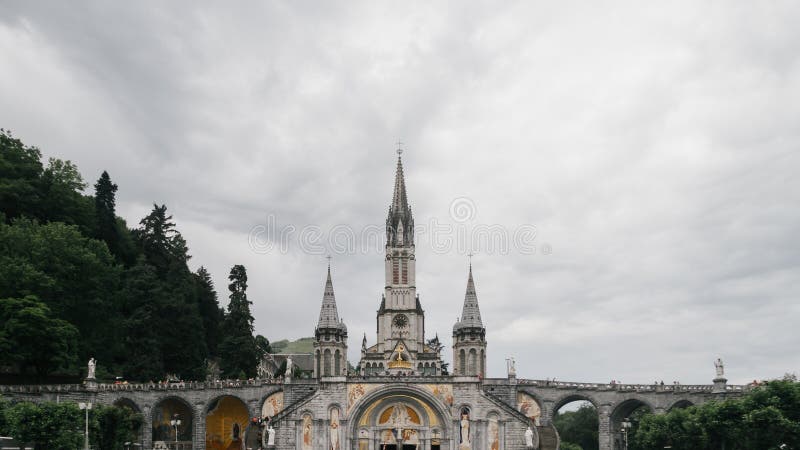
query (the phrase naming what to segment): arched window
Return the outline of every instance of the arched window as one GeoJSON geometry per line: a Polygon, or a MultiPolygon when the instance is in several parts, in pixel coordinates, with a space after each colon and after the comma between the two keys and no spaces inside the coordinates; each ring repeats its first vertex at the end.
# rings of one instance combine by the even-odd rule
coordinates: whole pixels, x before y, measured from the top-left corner
{"type": "Polygon", "coordinates": [[[480,376],[485,377],[485,350],[482,349],[480,355],[480,373],[479,371],[480,376]]]}
{"type": "Polygon", "coordinates": [[[475,349],[470,349],[469,354],[468,371],[469,371],[468,375],[476,375],[478,370],[477,363],[477,353],[475,349]]]}
{"type": "Polygon", "coordinates": [[[341,376],[341,354],[339,350],[337,349],[334,356],[334,376],[341,376]]]}
{"type": "Polygon", "coordinates": [[[316,368],[315,372],[318,379],[321,375],[321,357],[320,352],[321,351],[317,350],[315,356],[315,364],[316,368]]]}
{"type": "Polygon", "coordinates": [[[465,350],[461,348],[459,355],[459,360],[458,375],[466,375],[466,359],[465,350]]]}
{"type": "Polygon", "coordinates": [[[323,375],[324,376],[331,376],[331,354],[330,349],[325,349],[324,354],[323,375]]]}

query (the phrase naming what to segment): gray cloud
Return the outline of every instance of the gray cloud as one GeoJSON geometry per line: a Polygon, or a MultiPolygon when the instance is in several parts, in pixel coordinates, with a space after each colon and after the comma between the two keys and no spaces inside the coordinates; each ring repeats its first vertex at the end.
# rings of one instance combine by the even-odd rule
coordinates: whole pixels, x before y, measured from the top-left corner
{"type": "MultiPolygon", "coordinates": [[[[797,371],[798,270],[798,127],[800,88],[799,8],[791,2],[645,5],[640,2],[607,4],[455,3],[407,7],[369,2],[342,8],[326,3],[273,3],[242,6],[159,3],[128,5],[5,2],[0,5],[0,124],[50,156],[74,160],[89,181],[107,169],[119,186],[119,212],[134,225],[154,201],[168,205],[192,248],[193,264],[209,267],[224,299],[225,276],[231,265],[243,262],[250,270],[257,330],[272,339],[311,335],[323,293],[325,259],[291,246],[288,253],[255,254],[248,245],[248,232],[273,214],[279,225],[362,228],[383,223],[391,194],[395,140],[403,139],[409,194],[418,224],[434,219],[453,224],[447,213],[454,198],[467,197],[475,203],[477,216],[468,225],[537,226],[536,245],[552,245],[553,254],[478,254],[474,259],[476,284],[489,339],[489,376],[502,376],[504,357],[515,354],[520,373],[528,377],[590,380],[709,382],[715,356],[724,357],[731,380],[739,382],[797,371]]],[[[362,332],[374,340],[374,317],[382,287],[382,257],[374,252],[334,256],[334,280],[340,311],[350,330],[351,359],[356,359],[362,332]]],[[[447,339],[461,307],[466,281],[466,251],[438,252],[422,242],[418,246],[418,285],[427,315],[427,332],[447,339]]]]}

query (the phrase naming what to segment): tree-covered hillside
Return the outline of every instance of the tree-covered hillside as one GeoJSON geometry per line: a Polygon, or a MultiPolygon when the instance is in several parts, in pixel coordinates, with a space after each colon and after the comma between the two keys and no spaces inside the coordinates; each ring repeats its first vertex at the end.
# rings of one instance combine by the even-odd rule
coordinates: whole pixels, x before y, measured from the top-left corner
{"type": "Polygon", "coordinates": [[[122,376],[132,380],[159,380],[170,374],[187,379],[203,379],[209,360],[217,360],[227,375],[254,375],[259,348],[253,335],[253,321],[246,293],[246,268],[235,265],[231,274],[231,307],[222,310],[210,275],[202,266],[194,273],[188,268],[189,248],[164,205],[154,204],[152,211],[131,229],[115,212],[117,187],[107,172],[100,174],[91,194],[84,193],[89,187],[73,163],[51,158],[45,163],[38,148],[26,145],[6,130],[0,130],[0,372],[42,379],[52,375],[83,376],[87,359],[96,357],[98,377],[122,376]]]}

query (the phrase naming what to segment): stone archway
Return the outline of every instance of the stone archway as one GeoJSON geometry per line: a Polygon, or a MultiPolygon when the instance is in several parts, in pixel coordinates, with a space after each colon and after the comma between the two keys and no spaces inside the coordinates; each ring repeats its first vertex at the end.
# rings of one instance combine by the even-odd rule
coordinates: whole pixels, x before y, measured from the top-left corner
{"type": "Polygon", "coordinates": [[[246,403],[238,397],[227,395],[223,395],[210,401],[205,416],[206,430],[205,439],[207,450],[226,450],[241,449],[250,420],[246,403]]]}
{"type": "MultiPolygon", "coordinates": [[[[140,415],[139,417],[142,417],[142,411],[138,404],[130,398],[126,397],[120,397],[113,402],[114,407],[124,408],[128,409],[133,412],[140,415]]],[[[137,436],[137,441],[139,445],[142,445],[145,439],[145,431],[146,427],[143,421],[140,422],[138,427],[135,431],[137,436]]]]}
{"type": "Polygon", "coordinates": [[[675,409],[682,409],[694,406],[694,403],[688,400],[684,399],[674,402],[668,409],[668,411],[671,411],[675,409]]]}
{"type": "Polygon", "coordinates": [[[610,415],[609,426],[609,433],[612,439],[614,449],[621,449],[625,448],[625,443],[626,435],[634,432],[638,424],[638,417],[643,413],[655,413],[654,407],[648,401],[638,398],[630,398],[623,401],[614,407],[610,415]],[[632,424],[632,428],[627,432],[622,431],[622,422],[627,419],[632,424]]]}
{"type": "Polygon", "coordinates": [[[433,450],[450,448],[450,442],[453,438],[452,419],[446,407],[435,398],[419,389],[408,387],[382,389],[367,396],[358,402],[350,413],[347,448],[358,450],[384,449],[389,450],[433,450]]]}
{"type": "Polygon", "coordinates": [[[159,400],[153,407],[151,420],[153,448],[168,448],[172,449],[176,447],[180,450],[188,450],[194,448],[194,436],[195,418],[191,405],[180,397],[171,396],[159,400]],[[171,420],[180,420],[180,425],[172,425],[171,420]]]}

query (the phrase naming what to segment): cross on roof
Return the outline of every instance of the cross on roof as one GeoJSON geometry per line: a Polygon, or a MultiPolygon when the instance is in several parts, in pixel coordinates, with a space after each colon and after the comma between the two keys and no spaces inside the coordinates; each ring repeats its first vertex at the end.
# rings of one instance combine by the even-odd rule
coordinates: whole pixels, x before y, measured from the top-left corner
{"type": "Polygon", "coordinates": [[[403,151],[402,145],[403,145],[402,141],[400,140],[398,140],[397,145],[398,145],[397,152],[398,155],[402,155],[403,151]]]}

